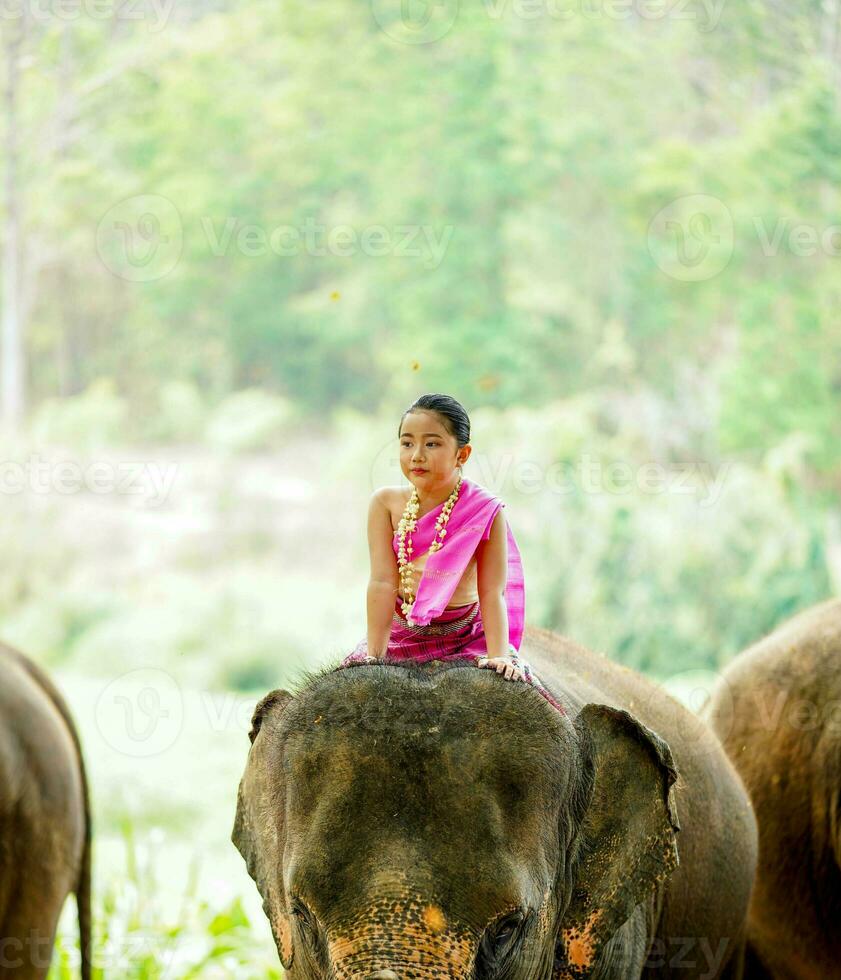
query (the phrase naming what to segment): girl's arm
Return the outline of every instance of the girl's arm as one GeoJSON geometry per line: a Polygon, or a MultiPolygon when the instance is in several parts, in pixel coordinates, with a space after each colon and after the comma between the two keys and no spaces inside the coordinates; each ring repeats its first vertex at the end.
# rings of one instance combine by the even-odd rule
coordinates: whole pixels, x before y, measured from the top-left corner
{"type": "Polygon", "coordinates": [[[489,659],[509,656],[509,624],[504,592],[507,581],[508,550],[507,545],[507,527],[501,507],[493,521],[488,539],[481,542],[477,549],[477,588],[489,659]]]}
{"type": "Polygon", "coordinates": [[[392,542],[393,531],[386,501],[387,488],[379,488],[371,497],[368,515],[368,538],[370,558],[370,576],[367,591],[367,640],[369,657],[384,658],[390,636],[392,620],[399,579],[397,561],[393,551],[392,542]]]}

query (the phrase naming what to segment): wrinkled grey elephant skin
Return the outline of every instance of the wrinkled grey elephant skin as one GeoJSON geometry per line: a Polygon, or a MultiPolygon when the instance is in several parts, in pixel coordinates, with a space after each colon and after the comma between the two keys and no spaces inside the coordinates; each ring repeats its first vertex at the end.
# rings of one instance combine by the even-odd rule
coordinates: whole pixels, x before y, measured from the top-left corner
{"type": "Polygon", "coordinates": [[[725,670],[706,713],[738,771],[753,802],[759,833],[759,855],[755,886],[749,910],[747,959],[751,980],[830,980],[841,977],[841,600],[829,600],[794,617],[736,657],[725,670]]]}
{"type": "Polygon", "coordinates": [[[566,709],[562,714],[529,686],[472,665],[447,663],[366,665],[307,675],[300,692],[272,691],[256,706],[232,837],[259,889],[281,960],[291,980],[572,980],[580,978],[710,980],[742,977],[745,920],[756,855],[756,827],[744,789],[711,730],[655,685],[602,657],[549,632],[529,627],[522,651],[566,709]]]}
{"type": "Polygon", "coordinates": [[[66,703],[45,673],[20,653],[0,643],[0,978],[19,980],[41,980],[48,974],[58,921],[65,899],[73,891],[78,903],[83,980],[90,980],[91,882],[91,829],[87,782],[78,736],[66,703]]]}

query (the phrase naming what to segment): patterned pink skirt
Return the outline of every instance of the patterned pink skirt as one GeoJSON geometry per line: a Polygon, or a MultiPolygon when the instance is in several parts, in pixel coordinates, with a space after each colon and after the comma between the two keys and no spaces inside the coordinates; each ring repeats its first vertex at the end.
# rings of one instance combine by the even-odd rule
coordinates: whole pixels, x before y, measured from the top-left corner
{"type": "MultiPolygon", "coordinates": [[[[434,660],[450,661],[458,659],[471,659],[475,661],[488,656],[488,652],[479,602],[446,609],[428,624],[409,626],[402,612],[402,600],[397,597],[386,655],[387,660],[413,660],[419,662],[434,660]]],[[[564,714],[564,709],[543,685],[525,660],[519,658],[516,650],[509,644],[508,655],[514,657],[525,681],[533,686],[555,707],[564,714]]],[[[337,669],[365,662],[368,657],[367,638],[362,638],[353,651],[342,660],[337,669]]]]}

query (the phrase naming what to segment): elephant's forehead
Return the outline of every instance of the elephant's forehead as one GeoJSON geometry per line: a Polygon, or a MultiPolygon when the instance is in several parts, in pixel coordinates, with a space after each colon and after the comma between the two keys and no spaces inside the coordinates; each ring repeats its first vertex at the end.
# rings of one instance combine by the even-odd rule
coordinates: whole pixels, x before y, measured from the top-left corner
{"type": "Polygon", "coordinates": [[[506,683],[487,677],[485,702],[476,698],[474,688],[464,683],[445,693],[423,686],[410,698],[391,691],[371,691],[356,684],[320,691],[298,701],[286,714],[282,733],[287,749],[287,768],[313,779],[327,767],[334,779],[349,778],[363,766],[370,772],[379,768],[393,780],[402,776],[412,779],[427,766],[440,782],[455,778],[462,786],[468,773],[480,779],[487,770],[503,768],[510,774],[521,772],[532,784],[557,775],[574,751],[574,741],[553,710],[532,690],[508,692],[506,683]]]}
{"type": "Polygon", "coordinates": [[[406,745],[397,736],[381,747],[367,740],[362,744],[344,739],[331,740],[328,745],[299,742],[295,747],[287,746],[285,769],[290,819],[310,820],[317,810],[331,817],[337,831],[345,820],[351,821],[355,813],[366,814],[383,822],[409,820],[443,828],[460,820],[476,825],[476,821],[487,819],[500,807],[499,794],[495,785],[497,771],[489,760],[487,746],[462,744],[406,745]]]}
{"type": "MultiPolygon", "coordinates": [[[[389,752],[372,752],[358,745],[340,744],[328,758],[299,746],[300,756],[291,758],[287,776],[287,888],[312,894],[321,906],[331,903],[357,907],[374,899],[371,882],[387,880],[401,869],[411,868],[418,902],[439,898],[446,910],[472,904],[480,919],[510,905],[548,874],[556,856],[546,852],[547,842],[556,840],[556,834],[546,826],[557,819],[551,805],[539,806],[529,797],[496,780],[500,772],[489,766],[482,780],[458,756],[451,744],[434,753],[418,753],[416,766],[395,766],[389,752]]],[[[406,902],[406,894],[394,897],[406,902]]]]}
{"type": "Polygon", "coordinates": [[[537,804],[545,810],[564,793],[571,776],[572,760],[556,754],[553,758],[533,745],[521,750],[500,736],[490,739],[464,734],[457,738],[443,738],[434,728],[422,737],[396,731],[387,738],[343,732],[302,735],[287,740],[284,755],[284,767],[290,811],[304,817],[328,798],[334,808],[379,808],[386,815],[417,811],[447,821],[474,818],[480,813],[504,809],[512,819],[526,820],[537,804]]]}
{"type": "Polygon", "coordinates": [[[290,823],[310,823],[317,810],[322,816],[320,827],[335,837],[358,828],[360,818],[398,833],[463,842],[467,833],[478,835],[486,847],[503,846],[513,838],[527,847],[532,838],[545,837],[545,823],[553,819],[569,794],[576,769],[572,750],[533,731],[528,741],[514,739],[502,728],[491,735],[468,731],[444,735],[434,723],[420,730],[402,721],[390,733],[336,726],[317,715],[286,737],[284,751],[285,793],[290,823]]]}

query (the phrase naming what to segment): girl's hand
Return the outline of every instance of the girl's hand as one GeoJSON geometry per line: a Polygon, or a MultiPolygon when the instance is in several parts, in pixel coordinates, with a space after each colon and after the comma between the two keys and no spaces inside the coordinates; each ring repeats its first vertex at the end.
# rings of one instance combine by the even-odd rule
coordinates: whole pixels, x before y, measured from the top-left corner
{"type": "Polygon", "coordinates": [[[476,660],[476,667],[494,669],[499,673],[503,673],[506,680],[525,680],[523,674],[514,662],[510,659],[506,657],[498,657],[492,658],[482,657],[476,660]]]}
{"type": "Polygon", "coordinates": [[[336,669],[342,669],[361,664],[365,665],[372,664],[382,663],[384,659],[375,657],[368,655],[367,655],[353,659],[351,657],[347,657],[340,663],[336,669]]]}

